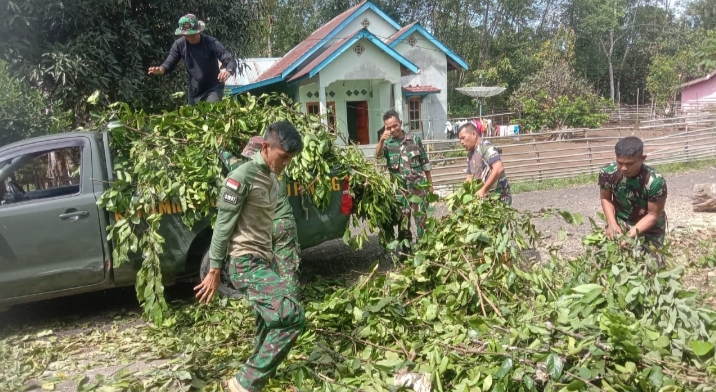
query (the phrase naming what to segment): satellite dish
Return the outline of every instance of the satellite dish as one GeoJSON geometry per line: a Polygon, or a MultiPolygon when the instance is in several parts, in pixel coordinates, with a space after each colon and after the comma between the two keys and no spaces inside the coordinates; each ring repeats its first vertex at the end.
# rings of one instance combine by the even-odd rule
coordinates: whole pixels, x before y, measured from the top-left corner
{"type": "Polygon", "coordinates": [[[456,88],[456,90],[464,94],[473,98],[485,98],[497,95],[501,93],[507,89],[504,87],[464,87],[456,88]]]}
{"type": "Polygon", "coordinates": [[[475,86],[477,87],[464,87],[456,88],[456,90],[463,94],[473,98],[477,98],[479,106],[480,117],[482,117],[482,100],[485,98],[497,95],[501,93],[506,90],[506,88],[497,86],[491,87],[475,86]]]}

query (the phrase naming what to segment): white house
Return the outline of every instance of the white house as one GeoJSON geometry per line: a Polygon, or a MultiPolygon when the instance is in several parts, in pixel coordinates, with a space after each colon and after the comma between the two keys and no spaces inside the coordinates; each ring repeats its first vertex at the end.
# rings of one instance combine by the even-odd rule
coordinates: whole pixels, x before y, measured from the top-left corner
{"type": "Polygon", "coordinates": [[[447,119],[447,71],[469,68],[464,61],[417,23],[402,27],[370,1],[364,1],[349,9],[318,29],[280,59],[250,59],[249,63],[258,64],[257,69],[270,64],[269,68],[247,78],[235,78],[227,81],[227,88],[234,94],[249,92],[256,94],[272,91],[285,93],[301,104],[306,112],[325,115],[328,125],[334,127],[348,140],[357,144],[377,144],[378,132],[383,125],[382,116],[387,109],[394,108],[401,114],[406,128],[427,138],[445,138],[444,125],[447,119]]]}

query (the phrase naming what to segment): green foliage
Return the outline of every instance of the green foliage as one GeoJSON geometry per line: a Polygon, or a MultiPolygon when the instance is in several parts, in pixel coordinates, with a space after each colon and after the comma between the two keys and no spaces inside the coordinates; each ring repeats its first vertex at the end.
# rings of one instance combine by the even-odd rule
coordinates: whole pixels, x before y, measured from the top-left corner
{"type": "Polygon", "coordinates": [[[543,129],[558,130],[566,127],[583,128],[597,128],[609,119],[609,115],[603,110],[611,106],[608,100],[594,96],[588,97],[577,97],[571,99],[565,96],[559,96],[552,106],[545,106],[542,93],[538,99],[524,98],[521,102],[522,108],[522,116],[521,123],[524,129],[530,131],[538,131],[543,129]]]}
{"type": "Polygon", "coordinates": [[[679,91],[679,86],[685,82],[696,76],[697,61],[693,52],[682,51],[674,56],[667,56],[657,55],[649,68],[649,73],[646,80],[648,91],[657,104],[663,105],[676,100],[676,95],[679,91]]]}
{"type": "Polygon", "coordinates": [[[56,107],[55,103],[49,100],[36,90],[31,89],[28,84],[12,75],[7,63],[0,61],[0,104],[0,146],[27,138],[63,130],[69,125],[70,113],[61,113],[56,107]]]}
{"type": "MultiPolygon", "coordinates": [[[[115,156],[114,181],[98,200],[98,205],[120,217],[109,229],[108,238],[114,242],[113,260],[116,267],[141,254],[142,266],[137,277],[137,297],[147,313],[156,324],[161,324],[168,309],[164,299],[160,263],[163,253],[164,240],[159,233],[161,215],[157,213],[159,204],[165,202],[179,203],[182,207],[184,224],[191,229],[197,221],[215,217],[213,208],[224,174],[217,151],[220,147],[236,152],[252,135],[262,135],[269,124],[279,120],[290,121],[302,133],[305,149],[286,170],[288,175],[300,183],[303,190],[314,189],[311,202],[319,208],[325,208],[331,200],[332,173],[342,179],[349,174],[351,189],[357,196],[355,220],[365,220],[370,230],[385,226],[387,221],[394,221],[397,201],[385,195],[393,195],[393,186],[387,177],[377,172],[374,166],[366,162],[356,147],[341,148],[334,145],[335,139],[316,119],[302,115],[299,104],[294,105],[287,97],[274,94],[258,97],[243,95],[236,99],[224,99],[221,103],[182,107],[178,110],[159,114],[148,114],[142,110],[135,110],[125,103],[113,104],[95,120],[100,124],[107,123],[112,135],[111,143],[115,156]]],[[[364,232],[358,239],[358,247],[368,235],[364,232]]],[[[347,228],[345,239],[350,240],[350,232],[347,228]]]]}
{"type": "MultiPolygon", "coordinates": [[[[395,391],[393,376],[402,372],[426,374],[435,391],[542,391],[557,390],[712,391],[716,374],[716,312],[696,307],[693,293],[682,289],[683,268],[659,269],[653,256],[641,249],[640,239],[628,240],[625,248],[618,244],[625,238],[607,239],[599,228],[584,239],[589,251],[576,259],[530,263],[523,254],[540,240],[529,216],[493,199],[483,200],[473,195],[481,185],[471,182],[447,198],[449,213],[441,219],[429,218],[426,234],[419,243],[415,255],[392,271],[381,273],[374,264],[371,273],[351,285],[341,281],[317,280],[302,287],[302,302],[306,310],[307,328],[265,391],[278,392],[294,387],[302,391],[395,391]]],[[[11,371],[0,373],[1,384],[17,390],[46,370],[49,363],[64,360],[73,349],[93,344],[116,360],[169,358],[167,364],[154,366],[152,372],[121,372],[89,382],[84,376],[78,378],[78,390],[92,390],[102,386],[134,390],[158,390],[169,387],[220,390],[220,381],[234,375],[239,364],[252,352],[253,315],[246,301],[215,300],[210,306],[176,305],[160,326],[123,323],[110,334],[84,334],[74,339],[58,339],[52,331],[21,330],[0,342],[1,363],[18,363],[11,371]]],[[[546,211],[543,215],[558,214],[571,224],[581,224],[581,217],[564,211],[546,211]]],[[[42,384],[57,382],[47,378],[42,384]]]]}
{"type": "Polygon", "coordinates": [[[171,94],[187,89],[185,72],[180,68],[170,77],[147,76],[147,67],[163,62],[173,42],[178,19],[182,14],[192,12],[207,22],[206,33],[217,37],[235,57],[243,57],[253,40],[261,34],[261,25],[253,23],[264,2],[248,1],[206,0],[146,2],[139,0],[114,1],[96,0],[38,0],[16,1],[3,1],[0,8],[6,22],[0,29],[0,33],[4,38],[0,44],[0,59],[7,61],[22,79],[51,99],[61,101],[63,109],[72,109],[80,122],[88,117],[88,113],[83,110],[82,99],[96,90],[106,91],[111,102],[120,101],[151,110],[177,106],[178,101],[169,99],[171,94]]]}
{"type": "MultiPolygon", "coordinates": [[[[522,254],[540,239],[528,216],[494,199],[482,200],[474,195],[480,184],[470,183],[448,197],[449,213],[441,219],[429,218],[428,228],[413,257],[393,271],[379,273],[375,264],[370,274],[353,283],[318,280],[302,287],[302,301],[306,310],[307,328],[265,390],[279,392],[294,387],[302,391],[395,391],[393,376],[402,372],[426,374],[435,391],[540,391],[559,390],[712,391],[716,374],[716,312],[696,307],[693,293],[681,288],[682,268],[659,269],[654,258],[641,249],[639,240],[627,240],[627,247],[618,246],[623,239],[607,240],[600,229],[584,238],[589,251],[578,259],[530,263],[522,254]]],[[[103,342],[100,349],[117,358],[172,358],[168,364],[159,366],[150,373],[121,372],[89,383],[82,377],[80,391],[104,386],[138,390],[157,390],[168,385],[218,391],[220,380],[228,378],[252,351],[253,315],[247,302],[216,299],[209,307],[180,305],[158,326],[120,328],[103,342]]],[[[0,381],[17,389],[52,362],[65,357],[69,347],[84,346],[74,340],[54,342],[53,331],[25,331],[0,342],[0,359],[20,361],[14,376],[0,381]]],[[[558,213],[570,224],[581,224],[581,217],[564,211],[547,211],[545,215],[558,213]]]]}

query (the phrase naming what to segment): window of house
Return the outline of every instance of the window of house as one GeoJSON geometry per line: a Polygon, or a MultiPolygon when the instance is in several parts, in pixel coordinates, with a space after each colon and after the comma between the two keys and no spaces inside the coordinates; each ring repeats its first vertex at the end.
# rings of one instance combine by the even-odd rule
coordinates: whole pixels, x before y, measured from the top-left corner
{"type": "Polygon", "coordinates": [[[320,115],[320,106],[319,102],[310,102],[306,103],[306,110],[307,114],[312,115],[320,115]]]}
{"type": "Polygon", "coordinates": [[[421,101],[420,97],[411,97],[408,101],[408,109],[410,129],[412,131],[417,131],[422,130],[421,111],[421,101]]]}
{"type": "Polygon", "coordinates": [[[0,163],[0,204],[4,205],[33,200],[80,194],[81,147],[77,146],[31,153],[14,157],[0,163]]]}
{"type": "Polygon", "coordinates": [[[335,130],[336,128],[336,112],[335,103],[334,101],[330,101],[328,102],[327,103],[327,124],[330,130],[335,130]]]}

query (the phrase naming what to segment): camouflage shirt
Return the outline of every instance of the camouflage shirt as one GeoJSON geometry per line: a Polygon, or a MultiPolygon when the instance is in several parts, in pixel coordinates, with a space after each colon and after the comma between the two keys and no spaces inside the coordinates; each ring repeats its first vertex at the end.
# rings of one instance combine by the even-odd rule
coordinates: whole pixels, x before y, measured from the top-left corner
{"type": "Polygon", "coordinates": [[[410,189],[419,184],[425,183],[426,179],[425,172],[431,170],[431,165],[429,159],[419,136],[411,134],[406,134],[403,139],[396,139],[392,137],[385,142],[382,153],[385,156],[388,170],[392,178],[396,179],[401,187],[410,189]]]}
{"type": "MultiPolygon", "coordinates": [[[[481,138],[480,143],[476,146],[475,150],[468,152],[467,174],[471,174],[473,180],[480,180],[484,183],[490,177],[492,169],[491,166],[500,160],[500,155],[498,151],[491,142],[481,138]]],[[[510,187],[504,169],[497,180],[491,187],[490,191],[495,191],[506,197],[510,196],[510,187]]]]}
{"type": "MultiPolygon", "coordinates": [[[[648,214],[648,202],[657,202],[667,199],[667,186],[664,178],[656,170],[643,164],[640,172],[636,177],[628,178],[623,176],[616,163],[611,163],[600,170],[598,182],[601,189],[612,191],[612,201],[615,207],[617,221],[632,226],[648,214]]],[[[666,226],[666,215],[663,211],[655,225],[643,234],[647,235],[664,236],[666,226]]]]}
{"type": "MultiPolygon", "coordinates": [[[[227,150],[220,149],[219,154],[221,160],[231,172],[242,164],[250,161],[255,153],[260,151],[263,140],[260,136],[254,136],[249,141],[241,153],[241,157],[237,158],[227,150]]],[[[293,210],[288,199],[287,186],[288,186],[285,173],[277,176],[278,185],[277,198],[278,196],[277,208],[274,220],[288,219],[295,220],[293,210]]]]}

